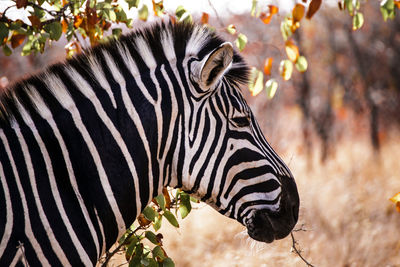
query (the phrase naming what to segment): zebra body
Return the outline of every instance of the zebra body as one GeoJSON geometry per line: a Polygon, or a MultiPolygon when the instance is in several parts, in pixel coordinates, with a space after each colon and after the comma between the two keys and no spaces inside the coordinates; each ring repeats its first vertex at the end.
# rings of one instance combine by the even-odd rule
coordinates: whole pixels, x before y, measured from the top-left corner
{"type": "Polygon", "coordinates": [[[267,242],[286,236],[296,223],[299,201],[292,174],[267,143],[238,88],[239,84],[247,81],[248,70],[242,59],[233,51],[232,47],[204,27],[188,24],[157,23],[152,27],[123,36],[120,40],[96,47],[64,63],[51,66],[44,72],[17,83],[0,97],[0,266],[10,266],[27,259],[30,266],[67,266],[94,265],[98,259],[122,235],[152,198],[160,194],[164,186],[179,187],[196,195],[222,213],[246,225],[251,237],[267,242]]]}

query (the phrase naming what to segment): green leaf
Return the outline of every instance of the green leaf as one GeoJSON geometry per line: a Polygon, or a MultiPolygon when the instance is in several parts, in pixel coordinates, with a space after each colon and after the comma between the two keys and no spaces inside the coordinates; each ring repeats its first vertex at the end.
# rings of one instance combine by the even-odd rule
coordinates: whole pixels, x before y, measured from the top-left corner
{"type": "Polygon", "coordinates": [[[188,12],[186,12],[180,17],[179,22],[191,23],[193,20],[192,15],[188,12]]]}
{"type": "Polygon", "coordinates": [[[7,37],[8,39],[9,30],[7,26],[4,24],[6,23],[0,22],[0,44],[1,46],[4,42],[7,37]]]}
{"type": "Polygon", "coordinates": [[[3,46],[3,52],[6,56],[10,56],[12,54],[12,50],[5,44],[3,46]]]}
{"type": "Polygon", "coordinates": [[[179,226],[178,222],[176,218],[169,210],[165,210],[163,216],[166,217],[166,218],[171,224],[172,225],[175,227],[179,228],[179,226]]]}
{"type": "Polygon", "coordinates": [[[34,15],[40,19],[43,18],[46,14],[46,12],[44,10],[37,7],[34,7],[33,15],[34,15]]]}
{"type": "Polygon", "coordinates": [[[148,8],[146,4],[144,4],[141,9],[138,10],[139,19],[142,19],[140,20],[146,21],[148,17],[148,8]]]}
{"type": "Polygon", "coordinates": [[[152,258],[148,258],[149,263],[147,267],[159,267],[159,265],[156,260],[152,258]]]}
{"type": "Polygon", "coordinates": [[[125,12],[122,8],[118,7],[120,8],[115,12],[117,17],[117,21],[122,22],[126,22],[127,20],[127,16],[125,12]]]}
{"type": "Polygon", "coordinates": [[[388,18],[390,19],[394,19],[395,15],[395,9],[394,0],[384,0],[380,2],[382,3],[381,4],[380,9],[384,20],[385,22],[388,18]]]}
{"type": "Polygon", "coordinates": [[[179,20],[183,15],[183,14],[187,12],[185,8],[181,5],[179,5],[176,10],[175,13],[176,16],[179,20]]]}
{"type": "Polygon", "coordinates": [[[53,22],[49,24],[47,24],[43,27],[45,31],[49,33],[50,35],[50,39],[58,41],[61,36],[62,32],[62,26],[60,22],[53,22]]]}
{"type": "Polygon", "coordinates": [[[124,1],[128,3],[128,9],[131,9],[133,7],[137,8],[139,4],[140,1],[138,0],[126,0],[124,1]]]}
{"type": "Polygon", "coordinates": [[[72,38],[75,31],[74,26],[74,22],[72,21],[70,21],[68,25],[68,27],[66,33],[66,37],[69,43],[70,40],[71,41],[72,38]]]}
{"type": "Polygon", "coordinates": [[[182,219],[183,219],[190,213],[192,206],[191,208],[190,197],[189,195],[185,193],[181,193],[180,196],[180,200],[179,211],[181,215],[182,219]]]}
{"type": "Polygon", "coordinates": [[[162,263],[164,264],[161,266],[166,267],[175,267],[175,265],[171,258],[168,258],[164,259],[162,263]]]}
{"type": "Polygon", "coordinates": [[[280,27],[281,32],[282,36],[285,41],[292,35],[292,33],[289,23],[289,21],[286,17],[285,20],[282,21],[280,27]]]}
{"type": "Polygon", "coordinates": [[[136,250],[136,248],[138,245],[138,243],[136,242],[131,242],[127,247],[127,249],[125,253],[127,256],[127,258],[130,258],[132,255],[134,250],[136,250]]]}
{"type": "Polygon", "coordinates": [[[156,245],[159,245],[159,241],[158,243],[157,238],[155,234],[151,231],[146,231],[145,233],[145,237],[151,242],[156,245]]]}
{"type": "Polygon", "coordinates": [[[232,34],[233,36],[236,32],[236,28],[233,24],[229,24],[231,25],[228,25],[226,29],[227,29],[228,33],[232,34]]]}
{"type": "Polygon", "coordinates": [[[115,22],[117,18],[117,16],[115,12],[113,11],[115,10],[110,9],[108,12],[108,16],[111,21],[115,22]]]}
{"type": "Polygon", "coordinates": [[[355,30],[359,29],[363,26],[364,20],[363,14],[358,12],[353,16],[353,30],[355,30]]]}
{"type": "Polygon", "coordinates": [[[112,34],[115,38],[119,38],[120,37],[122,33],[122,29],[120,28],[115,28],[113,29],[112,30],[112,34]]]}
{"type": "Polygon", "coordinates": [[[155,198],[158,204],[163,211],[165,211],[165,198],[163,194],[158,195],[156,198],[155,198]]]}
{"type": "Polygon", "coordinates": [[[22,56],[26,56],[30,54],[31,54],[32,50],[33,50],[32,47],[32,43],[33,45],[32,41],[27,41],[23,47],[22,50],[21,54],[22,56]]]}
{"type": "Polygon", "coordinates": [[[344,0],[344,3],[345,9],[346,7],[350,15],[353,15],[354,10],[353,1],[354,0],[344,0]]]}
{"type": "Polygon", "coordinates": [[[196,203],[200,203],[200,200],[199,200],[194,197],[190,196],[190,201],[196,203]]]}
{"type": "Polygon", "coordinates": [[[239,51],[242,51],[245,47],[247,43],[248,39],[247,39],[246,35],[245,35],[241,33],[240,34],[239,32],[238,37],[235,41],[236,46],[238,47],[239,51]]]}
{"type": "Polygon", "coordinates": [[[271,99],[273,98],[278,88],[278,84],[275,79],[270,79],[266,82],[265,86],[265,90],[266,88],[268,98],[271,99]]]}
{"type": "Polygon", "coordinates": [[[143,253],[143,249],[142,244],[138,244],[135,248],[134,256],[131,259],[129,263],[129,267],[140,267],[141,265],[141,261],[143,253]]]}
{"type": "Polygon", "coordinates": [[[154,230],[157,231],[161,228],[162,220],[162,216],[156,216],[155,219],[153,226],[154,230]]]}
{"type": "Polygon", "coordinates": [[[303,56],[299,56],[297,60],[295,65],[296,69],[300,72],[305,72],[307,70],[308,66],[307,59],[303,56]]]}
{"type": "Polygon", "coordinates": [[[147,219],[154,222],[155,220],[156,215],[156,211],[151,207],[147,206],[143,211],[144,212],[142,212],[146,219],[147,219]]]}
{"type": "Polygon", "coordinates": [[[158,257],[162,260],[166,258],[166,257],[163,250],[162,250],[160,246],[155,246],[152,251],[152,252],[154,258],[158,257]]]}
{"type": "Polygon", "coordinates": [[[256,16],[257,2],[259,1],[255,0],[252,0],[252,5],[251,10],[250,12],[252,17],[255,17],[256,16]]]}

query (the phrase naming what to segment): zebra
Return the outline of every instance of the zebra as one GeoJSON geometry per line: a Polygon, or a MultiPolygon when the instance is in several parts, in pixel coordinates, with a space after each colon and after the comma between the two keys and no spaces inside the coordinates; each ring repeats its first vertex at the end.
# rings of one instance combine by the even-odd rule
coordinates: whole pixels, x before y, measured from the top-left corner
{"type": "Polygon", "coordinates": [[[249,68],[230,42],[225,41],[209,28],[196,23],[158,22],[91,49],[64,62],[54,64],[42,71],[12,85],[0,97],[0,266],[12,266],[24,263],[34,266],[92,266],[120,237],[152,199],[159,194],[165,186],[179,188],[194,195],[220,212],[246,226],[249,236],[257,241],[268,242],[283,238],[289,234],[298,220],[299,196],[292,173],[267,142],[241,92],[241,88],[248,82],[249,68]]]}

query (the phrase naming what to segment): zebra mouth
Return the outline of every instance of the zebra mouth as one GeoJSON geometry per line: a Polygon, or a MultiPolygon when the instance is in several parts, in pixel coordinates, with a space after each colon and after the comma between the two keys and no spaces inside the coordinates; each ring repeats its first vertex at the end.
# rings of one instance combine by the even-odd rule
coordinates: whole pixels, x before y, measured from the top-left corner
{"type": "Polygon", "coordinates": [[[273,242],[275,240],[274,231],[271,223],[267,216],[261,216],[264,217],[258,216],[253,215],[255,216],[253,216],[247,220],[245,224],[248,232],[248,234],[253,240],[269,243],[273,242]]]}
{"type": "Polygon", "coordinates": [[[250,236],[253,240],[269,243],[273,242],[274,240],[281,239],[289,235],[293,228],[294,224],[290,223],[285,223],[285,220],[284,220],[275,214],[271,214],[271,211],[267,210],[256,210],[251,217],[246,220],[245,224],[247,228],[249,237],[250,236]]]}

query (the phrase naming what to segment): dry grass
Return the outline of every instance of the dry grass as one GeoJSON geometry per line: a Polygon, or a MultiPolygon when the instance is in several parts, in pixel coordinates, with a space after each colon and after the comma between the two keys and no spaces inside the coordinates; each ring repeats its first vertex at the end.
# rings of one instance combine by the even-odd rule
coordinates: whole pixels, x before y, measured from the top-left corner
{"type": "MultiPolygon", "coordinates": [[[[393,135],[384,143],[380,158],[374,156],[367,141],[362,139],[341,141],[335,156],[322,165],[318,161],[312,162],[310,170],[304,155],[283,154],[286,161],[290,161],[290,166],[296,178],[301,199],[301,212],[298,226],[304,224],[307,231],[294,233],[303,251],[303,255],[316,266],[400,266],[400,214],[396,212],[393,204],[388,199],[400,190],[400,168],[399,164],[400,154],[400,135],[393,135]]],[[[269,244],[263,244],[250,241],[245,232],[245,228],[238,223],[221,215],[204,204],[200,204],[186,219],[180,221],[181,227],[177,230],[165,223],[161,231],[164,235],[164,245],[169,256],[173,259],[178,267],[189,266],[305,266],[298,256],[291,252],[291,237],[269,244]]]]}

